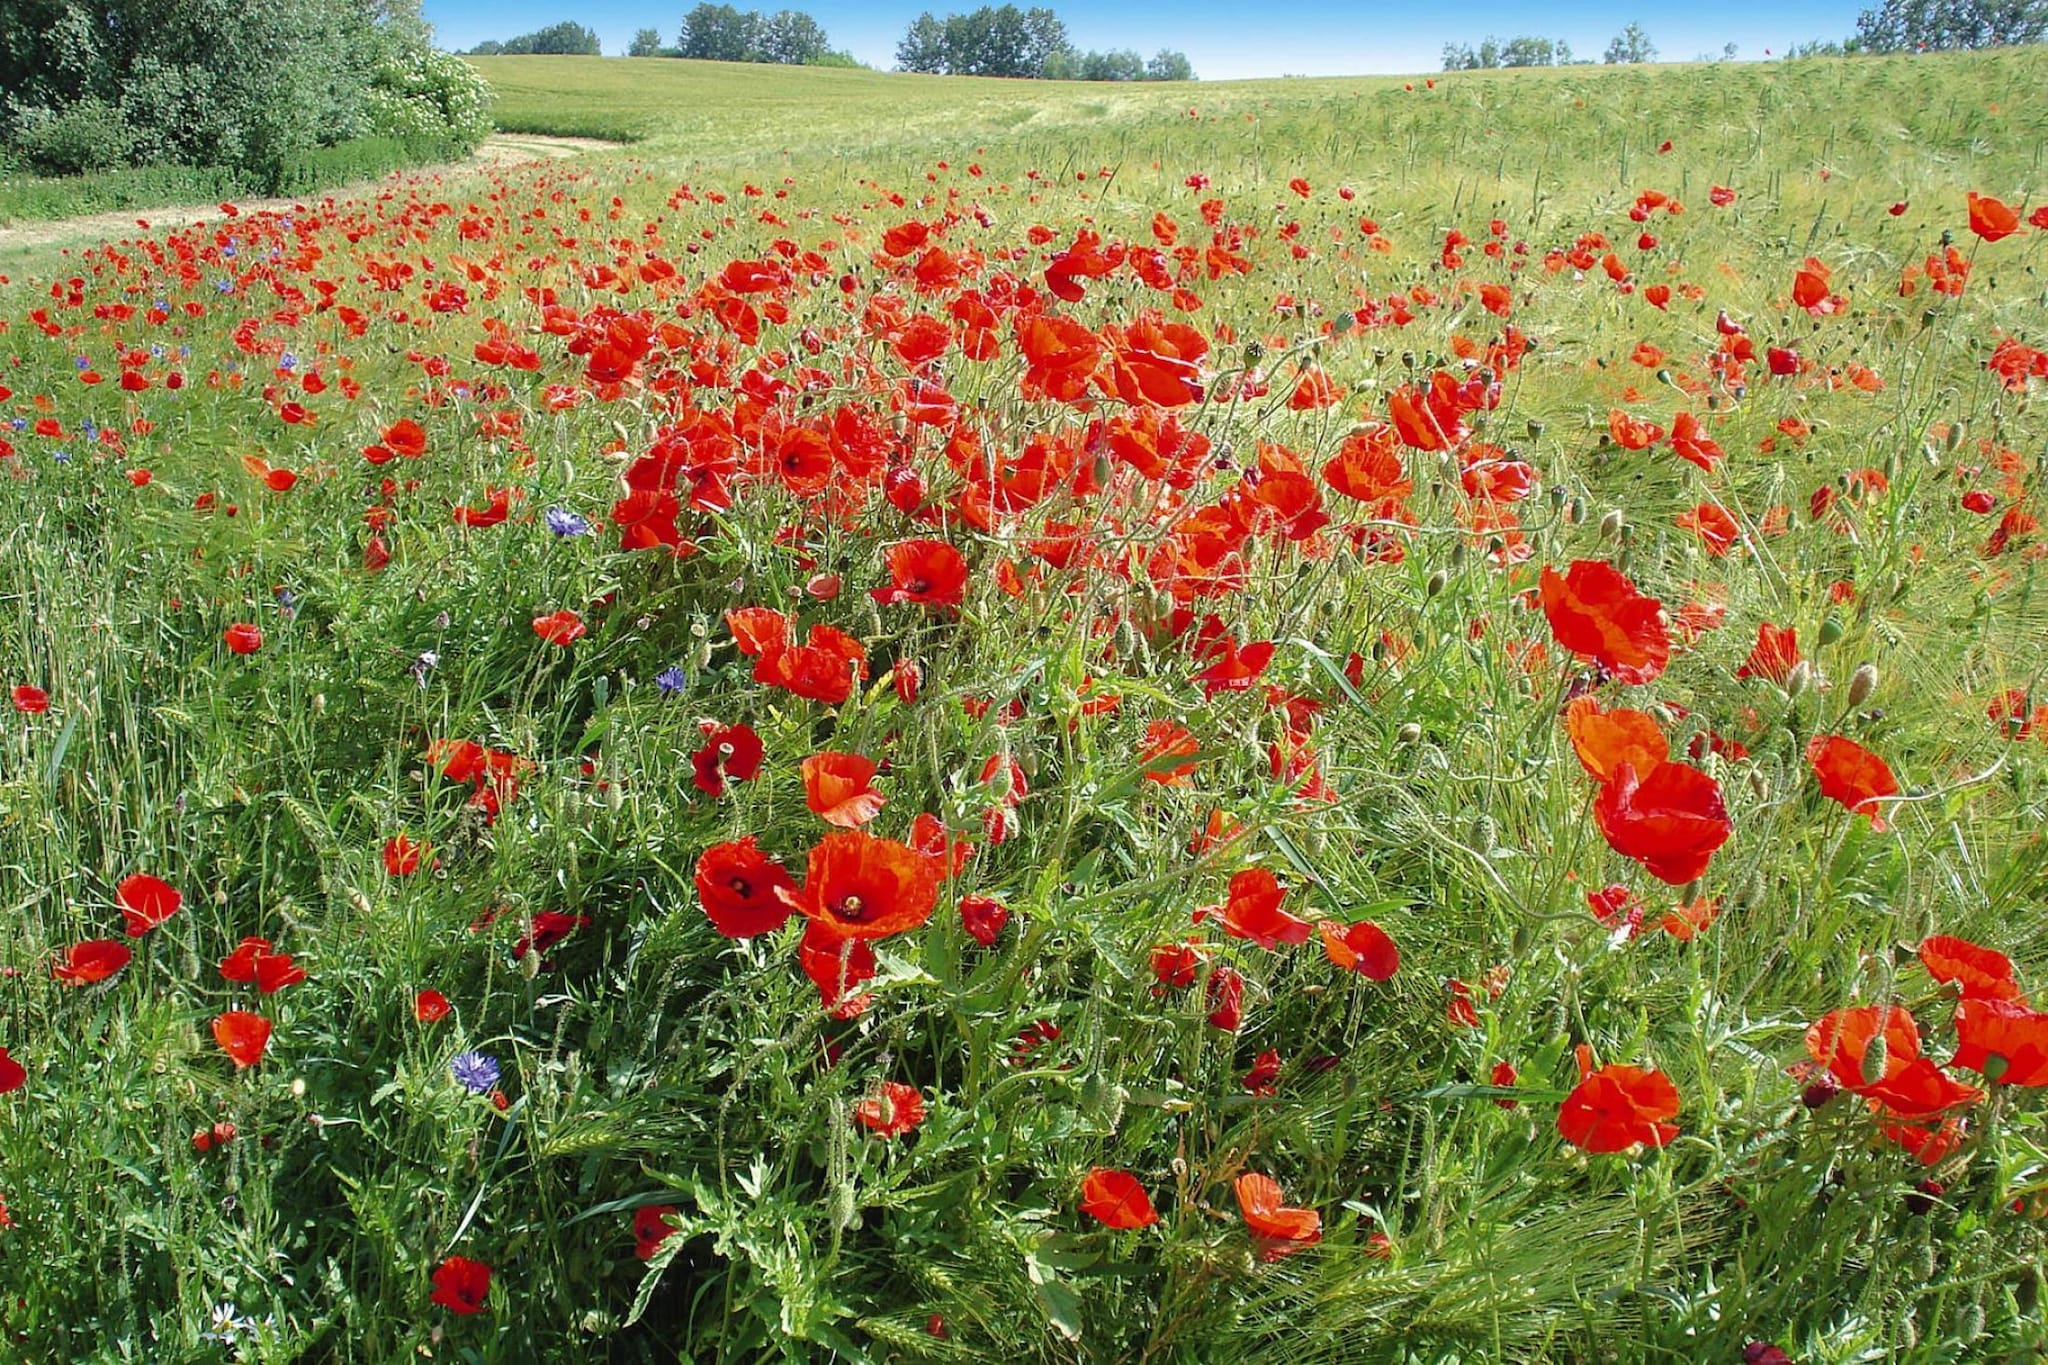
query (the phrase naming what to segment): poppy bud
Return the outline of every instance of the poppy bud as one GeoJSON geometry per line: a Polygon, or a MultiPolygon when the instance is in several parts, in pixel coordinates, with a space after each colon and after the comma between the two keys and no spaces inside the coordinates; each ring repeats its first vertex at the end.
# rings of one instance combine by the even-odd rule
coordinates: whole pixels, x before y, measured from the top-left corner
{"type": "Polygon", "coordinates": [[[1831,615],[1824,620],[1818,635],[1818,643],[1822,646],[1832,645],[1840,639],[1844,633],[1844,625],[1838,617],[1831,615]]]}
{"type": "Polygon", "coordinates": [[[851,1183],[842,1181],[835,1184],[830,1196],[829,1209],[833,1226],[842,1229],[850,1229],[857,1225],[859,1219],[851,1183]]]}
{"type": "Polygon", "coordinates": [[[1402,725],[1398,731],[1396,737],[1397,744],[1405,746],[1418,744],[1422,737],[1422,729],[1418,723],[1410,722],[1402,725]]]}
{"type": "Polygon", "coordinates": [[[1852,676],[1847,690],[1846,699],[1847,705],[1852,708],[1860,705],[1874,693],[1878,682],[1878,673],[1873,663],[1865,662],[1857,667],[1852,676]]]}
{"type": "Polygon", "coordinates": [[[1620,509],[1615,508],[1606,513],[1599,524],[1598,532],[1602,539],[1619,539],[1625,524],[1624,512],[1620,509]]]}
{"type": "Polygon", "coordinates": [[[1566,504],[1570,496],[1568,490],[1561,484],[1552,484],[1547,490],[1546,495],[1554,509],[1562,509],[1566,504]]]}
{"type": "Polygon", "coordinates": [[[1526,429],[1531,439],[1541,438],[1545,430],[1545,425],[1540,419],[1529,419],[1526,424],[1526,429]]]}
{"type": "Polygon", "coordinates": [[[1962,419],[1958,419],[1950,425],[1945,440],[1945,447],[1948,452],[1952,453],[1958,449],[1966,434],[1966,424],[1962,419]]]}
{"type": "Polygon", "coordinates": [[[1955,1321],[1955,1333],[1963,1342],[1973,1342],[1985,1334],[1985,1313],[1981,1303],[1973,1301],[1962,1306],[1957,1313],[1955,1321]]]}
{"type": "Polygon", "coordinates": [[[1791,670],[1786,680],[1785,689],[1789,697],[1796,698],[1806,690],[1812,681],[1812,670],[1809,662],[1802,658],[1791,670]]]}
{"type": "Polygon", "coordinates": [[[1573,497],[1566,508],[1566,519],[1568,523],[1575,526],[1583,524],[1586,516],[1586,507],[1583,498],[1573,497]]]}
{"type": "Polygon", "coordinates": [[[1874,1085],[1884,1077],[1888,1060],[1888,1043],[1882,1029],[1869,1040],[1859,1070],[1865,1085],[1874,1085]]]}
{"type": "Polygon", "coordinates": [[[1448,575],[1443,569],[1439,569],[1431,574],[1425,585],[1425,594],[1427,598],[1434,598],[1443,591],[1448,581],[1448,575]]]}

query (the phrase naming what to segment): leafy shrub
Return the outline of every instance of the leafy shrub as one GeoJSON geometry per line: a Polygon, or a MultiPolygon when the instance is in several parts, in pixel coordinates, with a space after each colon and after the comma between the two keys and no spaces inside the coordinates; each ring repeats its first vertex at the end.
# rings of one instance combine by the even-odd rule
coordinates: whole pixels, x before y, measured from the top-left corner
{"type": "Polygon", "coordinates": [[[16,142],[20,155],[33,170],[50,175],[69,175],[113,167],[126,161],[134,140],[117,107],[90,96],[58,111],[34,105],[19,112],[16,142]]]}

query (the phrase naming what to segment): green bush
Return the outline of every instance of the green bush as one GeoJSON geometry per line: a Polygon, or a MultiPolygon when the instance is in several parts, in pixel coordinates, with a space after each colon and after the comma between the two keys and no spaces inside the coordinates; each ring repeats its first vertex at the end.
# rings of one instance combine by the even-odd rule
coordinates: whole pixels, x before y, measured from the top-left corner
{"type": "Polygon", "coordinates": [[[118,108],[90,95],[58,111],[34,105],[20,110],[15,141],[20,155],[30,168],[45,175],[69,175],[110,168],[125,163],[135,141],[118,108]]]}

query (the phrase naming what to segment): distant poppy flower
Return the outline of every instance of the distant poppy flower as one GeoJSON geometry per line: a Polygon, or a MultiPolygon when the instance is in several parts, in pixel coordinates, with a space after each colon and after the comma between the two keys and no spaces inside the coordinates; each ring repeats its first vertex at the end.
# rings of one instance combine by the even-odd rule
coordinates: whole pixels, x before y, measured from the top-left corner
{"type": "Polygon", "coordinates": [[[1801,661],[1795,629],[1791,627],[1778,627],[1767,621],[1759,623],[1757,640],[1744,664],[1736,670],[1737,679],[1762,678],[1782,687],[1789,679],[1793,670],[1801,661]]]}
{"type": "Polygon", "coordinates": [[[452,1007],[446,996],[439,991],[431,988],[425,988],[417,992],[415,999],[415,1018],[422,1023],[439,1022],[451,1013],[452,1007]]]}
{"type": "Polygon", "coordinates": [[[1123,1230],[1143,1228],[1158,1223],[1159,1217],[1144,1187],[1129,1171],[1095,1166],[1082,1181],[1079,1210],[1112,1229],[1123,1230]]]}
{"type": "Polygon", "coordinates": [[[931,861],[905,845],[855,830],[827,834],[811,851],[801,892],[778,891],[781,900],[843,938],[877,939],[915,928],[928,921],[936,901],[939,876],[931,861]]]}
{"type": "Polygon", "coordinates": [[[227,628],[223,635],[224,642],[233,653],[240,655],[248,655],[258,651],[264,642],[262,632],[255,624],[237,623],[227,628]]]}
{"type": "Polygon", "coordinates": [[[18,685],[12,691],[12,703],[16,711],[23,714],[43,714],[49,710],[49,696],[43,689],[30,685],[18,685]]]}
{"type": "Polygon", "coordinates": [[[165,881],[149,874],[135,874],[121,880],[116,889],[116,904],[123,914],[128,937],[140,937],[162,924],[178,911],[182,904],[182,894],[165,881]]]}
{"type": "Polygon", "coordinates": [[[1601,832],[1615,851],[1642,864],[1652,875],[1671,885],[1683,885],[1704,873],[1713,854],[1731,837],[1733,826],[1725,810],[1719,784],[1705,773],[1679,761],[1660,764],[1641,779],[1625,761],[1602,789],[1595,803],[1595,817],[1601,832]]]}
{"type": "Polygon", "coordinates": [[[750,937],[780,929],[792,912],[786,896],[796,888],[787,871],[758,848],[754,835],[709,847],[699,857],[693,878],[700,901],[716,932],[732,939],[750,937]]]}
{"type": "MultiPolygon", "coordinates": [[[[1242,974],[1229,965],[1219,965],[1210,975],[1206,991],[1207,1023],[1221,1031],[1235,1033],[1242,1024],[1242,1000],[1244,985],[1242,974]]],[[[1155,952],[1155,970],[1158,964],[1155,952]]]]}
{"type": "Polygon", "coordinates": [[[1318,921],[1316,928],[1329,961],[1340,969],[1355,972],[1375,982],[1386,982],[1398,972],[1400,956],[1397,946],[1385,932],[1369,920],[1362,920],[1346,926],[1330,921],[1318,921]]]}
{"type": "Polygon", "coordinates": [[[1567,1141],[1590,1153],[1615,1153],[1639,1144],[1656,1147],[1667,1145],[1680,1131],[1671,1121],[1681,1108],[1678,1092],[1668,1078],[1655,1070],[1623,1065],[1608,1065],[1588,1073],[1566,1098],[1556,1120],[1559,1133],[1567,1141]]]}
{"type": "Polygon", "coordinates": [[[10,1056],[7,1048],[0,1046],[0,1094],[9,1093],[24,1086],[27,1078],[26,1069],[10,1056]]]}
{"type": "Polygon", "coordinates": [[[1868,815],[1873,831],[1882,832],[1888,827],[1883,816],[1885,798],[1898,796],[1900,788],[1888,765],[1878,756],[1847,738],[1839,736],[1818,736],[1807,745],[1806,757],[1817,777],[1823,794],[1847,807],[1852,813],[1868,815]]]}
{"type": "Polygon", "coordinates": [[[458,1255],[451,1255],[432,1273],[433,1290],[429,1301],[464,1316],[484,1311],[489,1293],[492,1272],[487,1264],[458,1255]]]}
{"type": "Polygon", "coordinates": [[[854,1118],[878,1137],[891,1140],[916,1128],[926,1114],[922,1094],[914,1087],[897,1081],[886,1081],[854,1108],[854,1118]]]}
{"type": "Polygon", "coordinates": [[[1272,1261],[1321,1241],[1320,1215],[1316,1210],[1284,1206],[1281,1186],[1268,1175],[1247,1171],[1236,1179],[1234,1188],[1242,1214],[1258,1246],[1261,1260],[1272,1261]]]}
{"type": "Polygon", "coordinates": [[[846,829],[858,828],[874,818],[886,804],[885,798],[872,788],[872,780],[879,767],[875,761],[856,754],[828,751],[806,758],[800,766],[808,808],[829,824],[846,829]]]}
{"type": "Polygon", "coordinates": [[[100,982],[116,974],[132,960],[132,951],[118,940],[92,940],[71,945],[53,965],[52,972],[55,979],[68,986],[77,987],[100,982]]]}
{"type": "Polygon", "coordinates": [[[1305,942],[1312,930],[1312,925],[1280,908],[1285,892],[1272,872],[1263,868],[1249,868],[1232,875],[1226,904],[1197,913],[1197,917],[1219,911],[1222,928],[1232,937],[1248,939],[1265,949],[1274,950],[1282,943],[1297,944],[1305,942]]]}
{"type": "Polygon", "coordinates": [[[235,1063],[238,1069],[253,1067],[261,1060],[274,1027],[269,1019],[250,1011],[232,1010],[219,1015],[213,1022],[212,1031],[216,1041],[235,1063]]]}
{"type": "Polygon", "coordinates": [[[2019,217],[2016,210],[1997,199],[1971,191],[1966,194],[1969,229],[1987,243],[1996,241],[2020,231],[2019,217]]]}
{"type": "Polygon", "coordinates": [[[680,1212],[676,1205],[644,1205],[636,1211],[633,1222],[636,1258],[645,1261],[653,1259],[680,1230],[674,1220],[680,1212]]]}
{"type": "Polygon", "coordinates": [[[990,947],[998,940],[1011,915],[1009,909],[996,899],[981,894],[969,894],[961,898],[959,908],[964,930],[982,947],[990,947]]]}
{"type": "Polygon", "coordinates": [[[1632,684],[1648,683],[1663,672],[1671,653],[1668,629],[1662,603],[1639,593],[1629,579],[1605,561],[1574,561],[1563,576],[1546,565],[1540,578],[1540,601],[1557,642],[1581,658],[1599,663],[1621,681],[1632,684]]]}
{"type": "Polygon", "coordinates": [[[418,873],[428,846],[401,833],[386,841],[382,849],[382,860],[388,875],[395,877],[411,876],[418,873]]]}
{"type": "Polygon", "coordinates": [[[1593,696],[1581,696],[1568,703],[1565,714],[1568,737],[1581,764],[1592,778],[1604,783],[1614,776],[1625,763],[1641,775],[1652,771],[1669,757],[1669,742],[1654,718],[1646,713],[1624,708],[1604,710],[1593,696]]]}
{"type": "Polygon", "coordinates": [[[534,618],[532,625],[534,632],[546,642],[561,647],[567,647],[587,633],[587,628],[577,613],[563,608],[547,615],[534,618]]]}

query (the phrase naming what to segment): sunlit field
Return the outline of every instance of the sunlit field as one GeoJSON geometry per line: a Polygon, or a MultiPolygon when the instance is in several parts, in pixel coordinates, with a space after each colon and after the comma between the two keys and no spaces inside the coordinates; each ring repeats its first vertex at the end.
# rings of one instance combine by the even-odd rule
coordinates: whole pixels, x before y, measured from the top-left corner
{"type": "Polygon", "coordinates": [[[2048,912],[2048,586],[2041,578],[2048,54],[1106,88],[647,60],[483,59],[504,129],[631,142],[572,161],[387,181],[376,194],[6,255],[0,297],[0,961],[0,1333],[21,1360],[1938,1362],[2037,1358],[2048,1194],[2048,912]]]}

